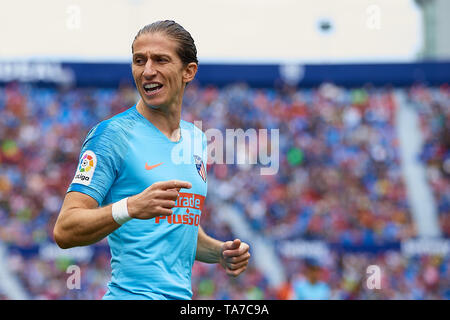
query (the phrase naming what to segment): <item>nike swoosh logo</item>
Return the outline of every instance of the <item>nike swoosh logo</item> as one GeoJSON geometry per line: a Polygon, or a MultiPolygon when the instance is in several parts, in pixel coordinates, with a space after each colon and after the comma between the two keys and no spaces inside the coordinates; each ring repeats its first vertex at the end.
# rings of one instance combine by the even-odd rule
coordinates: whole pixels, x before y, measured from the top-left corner
{"type": "Polygon", "coordinates": [[[145,168],[146,170],[150,170],[155,168],[163,164],[162,161],[161,163],[153,165],[151,165],[151,166],[146,163],[145,164],[145,168]]]}

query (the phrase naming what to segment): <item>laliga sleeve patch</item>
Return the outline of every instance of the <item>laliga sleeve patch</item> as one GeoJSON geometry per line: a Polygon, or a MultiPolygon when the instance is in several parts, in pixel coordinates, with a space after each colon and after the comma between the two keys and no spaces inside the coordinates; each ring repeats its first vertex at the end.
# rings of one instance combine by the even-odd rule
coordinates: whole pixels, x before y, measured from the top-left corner
{"type": "Polygon", "coordinates": [[[95,153],[89,150],[88,150],[83,153],[74,178],[72,183],[76,183],[86,185],[86,186],[90,185],[97,163],[97,159],[95,153]]]}

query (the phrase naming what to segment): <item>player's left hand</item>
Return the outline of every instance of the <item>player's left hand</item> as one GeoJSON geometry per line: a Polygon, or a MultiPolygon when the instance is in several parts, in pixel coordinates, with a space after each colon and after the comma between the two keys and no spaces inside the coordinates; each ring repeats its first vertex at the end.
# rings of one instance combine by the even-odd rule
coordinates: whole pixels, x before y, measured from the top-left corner
{"type": "Polygon", "coordinates": [[[237,276],[246,270],[250,258],[249,247],[247,243],[243,242],[239,239],[235,239],[234,241],[227,241],[222,245],[220,263],[225,270],[228,275],[236,277],[237,276]]]}

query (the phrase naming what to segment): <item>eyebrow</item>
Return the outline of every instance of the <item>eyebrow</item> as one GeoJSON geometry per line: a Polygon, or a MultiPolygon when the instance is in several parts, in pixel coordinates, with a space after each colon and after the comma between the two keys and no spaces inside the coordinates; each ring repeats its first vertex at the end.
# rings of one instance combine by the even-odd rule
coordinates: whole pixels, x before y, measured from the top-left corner
{"type": "MultiPolygon", "coordinates": [[[[150,57],[154,57],[171,59],[171,56],[163,53],[154,53],[150,55],[152,56],[150,57]]],[[[133,58],[140,57],[147,57],[147,55],[145,53],[137,52],[133,54],[133,58]]]]}

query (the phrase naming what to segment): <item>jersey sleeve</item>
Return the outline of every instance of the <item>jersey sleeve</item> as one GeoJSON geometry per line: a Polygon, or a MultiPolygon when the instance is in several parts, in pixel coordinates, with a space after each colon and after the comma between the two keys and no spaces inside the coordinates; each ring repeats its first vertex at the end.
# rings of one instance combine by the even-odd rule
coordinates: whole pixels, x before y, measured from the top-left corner
{"type": "Polygon", "coordinates": [[[126,134],[123,129],[116,123],[107,120],[100,123],[90,130],[82,146],[78,164],[75,175],[67,191],[67,192],[76,191],[89,195],[97,201],[100,206],[119,173],[127,150],[126,143],[126,134]]]}

